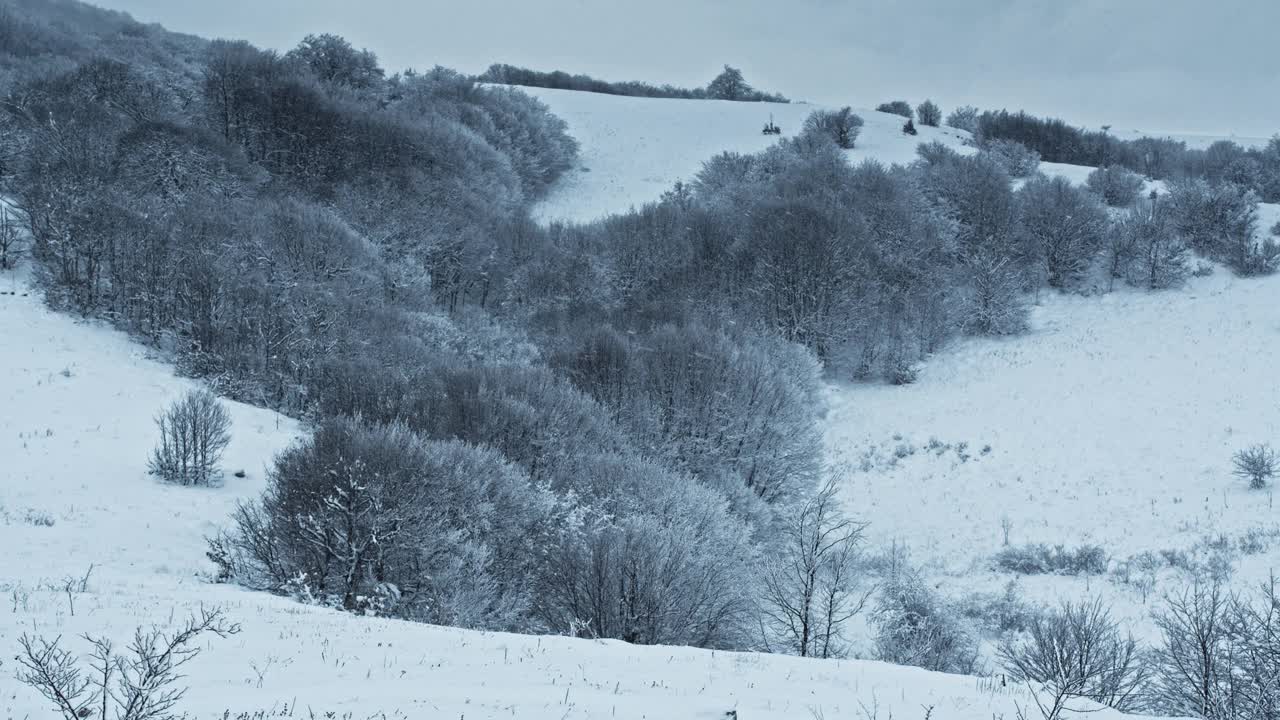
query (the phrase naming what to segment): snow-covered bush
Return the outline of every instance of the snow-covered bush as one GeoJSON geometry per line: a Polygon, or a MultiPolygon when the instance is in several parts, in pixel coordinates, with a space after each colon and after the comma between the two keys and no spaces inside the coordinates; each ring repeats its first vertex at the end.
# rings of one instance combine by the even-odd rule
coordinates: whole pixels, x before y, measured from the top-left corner
{"type": "Polygon", "coordinates": [[[160,443],[153,452],[149,465],[150,473],[169,483],[181,485],[212,485],[222,477],[218,466],[223,452],[230,441],[230,416],[215,395],[207,390],[195,390],[174,403],[155,419],[160,435],[160,443]]]}
{"type": "Polygon", "coordinates": [[[1234,475],[1248,481],[1251,488],[1256,489],[1263,489],[1273,479],[1280,468],[1280,458],[1270,446],[1265,444],[1259,444],[1237,451],[1233,457],[1234,475]]]}
{"type": "Polygon", "coordinates": [[[1027,629],[1033,620],[1041,612],[1039,608],[1025,600],[1022,595],[1016,580],[1010,580],[1001,593],[979,592],[966,595],[957,601],[957,609],[960,614],[974,623],[985,632],[995,636],[1003,636],[1009,633],[1027,629]]]}
{"type": "Polygon", "coordinates": [[[1049,545],[1041,543],[1030,543],[1022,546],[1009,546],[998,552],[994,559],[994,568],[1001,570],[1026,575],[1054,574],[1069,575],[1098,575],[1106,573],[1109,565],[1109,555],[1101,546],[1085,544],[1072,549],[1061,545],[1049,545]]]}
{"type": "Polygon", "coordinates": [[[1045,698],[1041,705],[1050,710],[1045,717],[1058,717],[1069,701],[1089,700],[1124,711],[1140,710],[1150,673],[1142,650],[1133,636],[1124,632],[1099,600],[1090,602],[1065,603],[1059,608],[1034,616],[1025,632],[1003,639],[998,650],[998,659],[1014,681],[1027,684],[1041,691],[1045,698]]]}
{"type": "Polygon", "coordinates": [[[982,148],[991,157],[1013,178],[1021,178],[1028,177],[1035,173],[1039,166],[1040,160],[1039,153],[1018,142],[1010,140],[994,140],[983,143],[982,148]]]}
{"type": "Polygon", "coordinates": [[[1074,186],[1066,178],[1038,175],[1029,180],[1018,193],[1021,228],[1026,237],[1028,251],[1040,262],[1044,279],[1050,287],[1063,289],[1075,285],[1091,265],[1098,249],[1102,246],[1109,220],[1104,208],[1092,194],[1074,186]]]}
{"type": "Polygon", "coordinates": [[[1171,225],[1166,203],[1153,193],[1153,199],[1140,202],[1115,221],[1108,231],[1106,239],[1106,259],[1112,278],[1123,277],[1133,286],[1153,290],[1179,287],[1185,282],[1190,270],[1188,266],[1190,252],[1182,237],[1171,225]]]}
{"type": "Polygon", "coordinates": [[[853,148],[864,122],[860,116],[853,114],[851,108],[845,107],[838,110],[818,110],[810,114],[804,123],[803,132],[824,135],[830,137],[841,149],[849,149],[853,148]]]}
{"type": "Polygon", "coordinates": [[[917,155],[926,165],[935,165],[944,162],[956,161],[960,156],[953,148],[937,140],[919,144],[916,149],[917,155]]]}
{"type": "Polygon", "coordinates": [[[1229,183],[1210,184],[1201,180],[1187,180],[1171,184],[1167,202],[1173,226],[1191,247],[1202,254],[1225,263],[1241,276],[1270,274],[1280,267],[1280,247],[1269,239],[1259,243],[1255,237],[1259,197],[1253,190],[1229,183]]]}
{"type": "Polygon", "coordinates": [[[954,607],[940,596],[913,570],[899,570],[881,587],[877,603],[872,615],[872,622],[875,632],[876,657],[881,660],[903,665],[912,665],[935,671],[968,674],[975,672],[979,661],[979,646],[977,638],[954,607]]]}
{"type": "Polygon", "coordinates": [[[237,580],[306,597],[354,612],[373,612],[439,624],[500,629],[524,628],[532,579],[532,558],[550,540],[544,533],[554,504],[549,494],[494,450],[454,441],[426,441],[401,424],[379,425],[346,418],[325,422],[313,436],[278,456],[269,474],[267,491],[259,502],[239,508],[233,537],[216,549],[232,561],[214,560],[242,574],[237,580]]]}
{"type": "Polygon", "coordinates": [[[907,101],[903,100],[896,100],[879,104],[875,109],[879,112],[894,114],[910,119],[914,117],[913,109],[907,101]]]}
{"type": "Polygon", "coordinates": [[[990,253],[980,253],[967,259],[966,264],[970,277],[970,283],[966,290],[961,304],[962,322],[966,331],[972,334],[998,336],[1019,334],[1025,331],[1029,322],[1029,310],[1022,298],[1024,281],[1024,273],[1010,257],[1000,257],[990,253]]]}
{"type": "Polygon", "coordinates": [[[1144,184],[1143,178],[1121,166],[1112,165],[1094,170],[1089,175],[1086,181],[1086,187],[1100,197],[1109,207],[1128,207],[1137,200],[1144,184]]]}
{"type": "Polygon", "coordinates": [[[940,124],[942,117],[941,109],[932,101],[927,99],[919,104],[916,109],[916,116],[922,126],[936,127],[940,124]]]}

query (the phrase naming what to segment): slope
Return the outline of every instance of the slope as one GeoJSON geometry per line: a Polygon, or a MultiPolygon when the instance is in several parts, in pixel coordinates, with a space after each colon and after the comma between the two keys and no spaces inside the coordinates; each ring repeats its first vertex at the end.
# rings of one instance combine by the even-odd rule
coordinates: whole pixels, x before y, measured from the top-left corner
{"type": "MultiPolygon", "coordinates": [[[[640,98],[538,88],[521,88],[549,105],[553,113],[565,120],[581,146],[578,167],[561,180],[533,210],[540,221],[589,221],[658,199],[678,181],[690,181],[706,160],[723,151],[755,153],[776,142],[776,137],[763,135],[761,129],[772,118],[787,138],[798,132],[807,116],[821,107],[804,103],[786,104],[640,98]]],[[[960,149],[969,133],[951,128],[920,127],[917,137],[902,134],[903,117],[854,108],[865,122],[855,148],[848,153],[852,163],[871,158],[886,164],[906,164],[916,159],[916,147],[921,143],[937,140],[960,149]]]]}
{"type": "MultiPolygon", "coordinates": [[[[0,417],[3,478],[0,489],[0,587],[6,601],[0,609],[0,711],[5,719],[49,717],[48,703],[15,679],[19,636],[60,637],[74,652],[88,651],[81,634],[106,635],[122,647],[137,626],[171,627],[202,607],[219,606],[243,629],[237,636],[201,643],[202,655],[184,669],[190,689],[181,706],[194,718],[256,717],[545,718],[721,718],[732,708],[751,720],[851,716],[869,707],[902,718],[919,717],[931,705],[937,717],[986,720],[994,715],[1013,716],[1018,695],[989,682],[869,662],[827,662],[785,657],[475,632],[359,617],[205,581],[204,537],[221,525],[237,501],[260,491],[269,457],[299,434],[298,424],[271,412],[228,402],[234,423],[225,486],[209,489],[166,487],[145,475],[145,453],[154,440],[153,413],[191,385],[115,330],[48,311],[21,272],[0,274],[0,417]]],[[[1120,715],[1105,711],[1091,716],[1102,720],[1120,715]]]]}

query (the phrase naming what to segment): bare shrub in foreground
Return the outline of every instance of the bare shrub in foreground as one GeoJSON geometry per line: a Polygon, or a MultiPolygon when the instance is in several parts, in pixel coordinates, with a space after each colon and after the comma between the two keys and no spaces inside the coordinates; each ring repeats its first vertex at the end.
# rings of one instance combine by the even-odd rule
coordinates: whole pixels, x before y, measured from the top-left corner
{"type": "Polygon", "coordinates": [[[176,685],[181,678],[179,670],[199,654],[200,648],[194,646],[195,639],[206,634],[225,637],[239,633],[239,626],[228,622],[220,609],[202,609],[175,632],[168,633],[158,628],[147,630],[139,628],[124,653],[118,653],[110,640],[104,637],[83,637],[92,647],[86,664],[77,653],[62,647],[61,637],[49,640],[24,634],[19,640],[21,651],[17,657],[19,681],[35,689],[53,705],[64,720],[81,720],[96,714],[100,718],[107,718],[110,712],[118,720],[169,720],[181,716],[173,711],[187,690],[176,685]]]}

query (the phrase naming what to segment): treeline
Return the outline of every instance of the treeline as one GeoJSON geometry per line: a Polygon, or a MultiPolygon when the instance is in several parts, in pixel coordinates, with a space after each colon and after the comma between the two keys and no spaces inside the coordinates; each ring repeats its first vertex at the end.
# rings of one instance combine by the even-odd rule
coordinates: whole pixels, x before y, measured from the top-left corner
{"type": "Polygon", "coordinates": [[[506,64],[494,64],[476,78],[478,82],[579,91],[625,96],[678,99],[718,99],[757,102],[788,103],[788,99],[781,95],[757,90],[747,84],[740,70],[726,65],[723,72],[705,88],[680,88],[668,84],[659,86],[637,81],[605,81],[583,74],[572,74],[561,71],[544,72],[506,64]]]}
{"type": "Polygon", "coordinates": [[[1122,140],[1102,131],[1091,131],[1072,126],[1061,120],[1037,117],[1022,111],[1015,113],[1002,110],[984,112],[977,119],[976,133],[981,140],[1010,140],[1018,142],[1038,152],[1044,161],[1100,167],[1120,166],[1155,179],[1203,179],[1212,183],[1229,182],[1253,191],[1266,203],[1280,202],[1280,136],[1262,148],[1244,148],[1231,141],[1217,141],[1204,150],[1188,148],[1184,142],[1166,138],[1145,137],[1134,140],[1122,140]]]}

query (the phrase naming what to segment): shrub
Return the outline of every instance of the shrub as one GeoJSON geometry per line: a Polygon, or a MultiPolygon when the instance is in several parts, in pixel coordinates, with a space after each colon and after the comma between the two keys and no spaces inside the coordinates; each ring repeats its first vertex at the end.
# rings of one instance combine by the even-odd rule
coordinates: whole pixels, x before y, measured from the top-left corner
{"type": "Polygon", "coordinates": [[[954,109],[947,117],[945,123],[948,126],[974,133],[978,130],[978,122],[979,110],[975,107],[966,105],[954,109]]]}
{"type": "Polygon", "coordinates": [[[958,609],[961,615],[977,624],[985,632],[1001,636],[1010,632],[1026,630],[1040,611],[1023,598],[1016,580],[1010,580],[1002,593],[992,593],[978,592],[966,596],[958,603],[958,609]]]}
{"type": "Polygon", "coordinates": [[[876,109],[879,112],[894,114],[910,119],[914,117],[911,105],[906,100],[895,100],[878,105],[876,109]]]}
{"type": "Polygon", "coordinates": [[[1274,451],[1269,445],[1259,444],[1239,451],[1233,456],[1234,474],[1238,477],[1249,481],[1250,489],[1263,489],[1276,474],[1280,460],[1274,451]]]}
{"type": "Polygon", "coordinates": [[[918,134],[918,132],[916,129],[912,120],[908,119],[903,125],[902,132],[907,135],[914,136],[918,134]]]}
{"type": "Polygon", "coordinates": [[[1027,251],[1041,261],[1043,276],[1050,287],[1062,289],[1075,285],[1091,265],[1108,229],[1108,219],[1104,208],[1092,194],[1074,186],[1064,178],[1038,175],[1029,180],[1018,193],[1022,231],[1026,238],[1027,251]]]}
{"type": "Polygon", "coordinates": [[[552,503],[545,489],[532,484],[525,472],[505,461],[497,451],[456,441],[427,441],[400,424],[375,425],[348,418],[326,421],[311,437],[277,456],[268,478],[268,489],[261,500],[236,512],[236,533],[209,546],[224,571],[240,571],[239,582],[300,596],[350,611],[385,614],[427,622],[493,629],[521,628],[532,580],[532,554],[551,540],[542,532],[552,503]]]}
{"type": "Polygon", "coordinates": [[[818,110],[809,115],[803,126],[803,132],[828,136],[842,149],[849,149],[853,148],[864,122],[860,116],[853,114],[851,109],[847,106],[838,110],[818,110]]]}
{"type": "Polygon", "coordinates": [[[1016,178],[1030,177],[1038,169],[1040,161],[1039,153],[1018,142],[1010,140],[993,140],[984,143],[982,147],[1011,177],[1016,178]]]}
{"type": "Polygon", "coordinates": [[[1153,192],[1151,200],[1140,202],[1113,224],[1108,234],[1108,261],[1114,275],[1122,275],[1134,286],[1153,290],[1180,287],[1188,276],[1189,250],[1181,235],[1172,229],[1166,204],[1153,192]]]}
{"type": "Polygon", "coordinates": [[[1270,233],[1276,236],[1280,236],[1280,221],[1279,221],[1270,228],[1270,233]]]}
{"type": "Polygon", "coordinates": [[[80,720],[96,715],[102,717],[112,716],[118,720],[163,720],[178,717],[174,710],[187,690],[177,684],[183,679],[182,669],[201,652],[197,642],[205,634],[225,638],[240,632],[240,626],[226,621],[222,610],[216,608],[202,611],[171,634],[157,628],[149,630],[137,629],[126,654],[118,653],[110,638],[84,636],[92,648],[86,660],[61,645],[61,636],[51,641],[26,635],[19,638],[21,653],[16,657],[18,681],[31,687],[52,704],[63,720],[80,720]]]}
{"type": "Polygon", "coordinates": [[[1086,187],[1097,195],[1108,205],[1114,207],[1128,207],[1138,199],[1144,184],[1143,178],[1120,166],[1112,165],[1094,170],[1087,178],[1086,187]]]}
{"type": "Polygon", "coordinates": [[[998,657],[1014,680],[1042,688],[1048,698],[1045,717],[1058,717],[1068,700],[1087,699],[1124,711],[1136,710],[1149,673],[1133,635],[1124,634],[1099,600],[1089,603],[1064,603],[1061,608],[1033,617],[1024,635],[1005,639],[999,646],[998,657]]]}
{"type": "Polygon", "coordinates": [[[927,165],[935,165],[956,160],[961,156],[953,148],[941,142],[935,140],[926,143],[922,143],[917,146],[917,156],[927,165]]]}
{"type": "Polygon", "coordinates": [[[936,127],[940,124],[942,116],[941,109],[934,103],[930,100],[926,100],[917,106],[916,111],[916,116],[921,125],[936,127]]]}
{"type": "Polygon", "coordinates": [[[876,658],[901,665],[910,665],[936,671],[963,674],[973,673],[977,669],[979,653],[978,642],[955,609],[941,598],[913,571],[905,570],[896,573],[881,589],[879,600],[871,618],[876,635],[876,658]]]}
{"type": "Polygon", "coordinates": [[[190,392],[155,419],[160,433],[160,444],[154,451],[149,464],[149,472],[169,483],[181,485],[212,485],[222,476],[218,466],[222,453],[230,441],[230,416],[215,395],[205,389],[190,392]]]}
{"type": "Polygon", "coordinates": [[[1280,261],[1280,248],[1273,241],[1257,242],[1255,237],[1259,198],[1252,190],[1227,183],[1212,185],[1199,179],[1171,183],[1167,205],[1174,227],[1192,248],[1207,256],[1224,262],[1238,274],[1244,276],[1267,274],[1275,271],[1280,261]]]}
{"type": "Polygon", "coordinates": [[[997,569],[1025,575],[1058,574],[1063,575],[1101,575],[1108,570],[1109,554],[1098,545],[1082,545],[1074,549],[1069,549],[1062,545],[1030,544],[1006,547],[996,554],[994,564],[997,569]]]}

